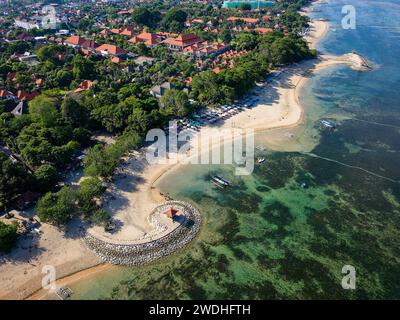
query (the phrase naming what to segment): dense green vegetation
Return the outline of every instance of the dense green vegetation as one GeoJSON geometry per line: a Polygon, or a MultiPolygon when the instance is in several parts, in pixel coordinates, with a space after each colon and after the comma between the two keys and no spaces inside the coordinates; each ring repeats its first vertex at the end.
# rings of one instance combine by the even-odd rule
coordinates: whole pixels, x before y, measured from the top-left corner
{"type": "Polygon", "coordinates": [[[192,96],[204,105],[212,105],[230,102],[244,94],[253,87],[255,82],[263,79],[270,69],[282,65],[300,61],[302,59],[315,57],[316,52],[309,49],[304,39],[298,35],[292,34],[286,37],[281,33],[275,32],[260,36],[249,33],[243,33],[236,36],[236,46],[242,49],[255,49],[249,53],[242,56],[237,62],[234,68],[224,70],[217,74],[211,71],[206,71],[193,77],[192,86],[192,96]]]}
{"type": "Polygon", "coordinates": [[[0,222],[0,252],[9,252],[12,248],[16,241],[18,237],[18,222],[14,221],[12,224],[8,224],[8,225],[1,221],[0,222]]]}
{"type": "Polygon", "coordinates": [[[12,206],[17,199],[20,194],[28,187],[32,184],[33,177],[26,170],[20,163],[14,163],[9,159],[2,153],[0,153],[0,210],[12,206]]]}
{"type": "Polygon", "coordinates": [[[99,208],[97,206],[95,200],[100,198],[106,188],[98,178],[86,178],[80,185],[78,189],[74,189],[70,187],[63,187],[57,192],[53,193],[51,192],[47,193],[40,199],[36,208],[36,212],[41,220],[42,221],[52,223],[59,226],[65,225],[71,218],[77,215],[90,220],[93,218],[93,222],[102,223],[104,219],[108,219],[108,215],[101,216],[97,212],[99,208]]]}

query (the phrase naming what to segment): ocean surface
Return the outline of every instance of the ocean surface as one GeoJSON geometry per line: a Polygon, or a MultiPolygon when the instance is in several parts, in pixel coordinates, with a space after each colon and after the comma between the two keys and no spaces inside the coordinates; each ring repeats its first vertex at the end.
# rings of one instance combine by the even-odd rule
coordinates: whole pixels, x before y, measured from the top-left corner
{"type": "Polygon", "coordinates": [[[261,132],[256,135],[256,144],[265,147],[264,151],[257,151],[257,156],[267,159],[263,164],[257,164],[252,175],[240,177],[234,175],[232,166],[187,166],[162,181],[159,187],[176,198],[194,203],[202,210],[203,224],[198,238],[189,246],[175,255],[152,265],[141,267],[112,267],[109,271],[98,273],[72,285],[73,299],[312,299],[367,299],[400,298],[400,122],[400,0],[373,1],[369,0],[352,0],[351,4],[356,8],[356,30],[345,30],[341,28],[342,8],[348,1],[333,0],[317,6],[312,16],[328,18],[332,29],[317,49],[323,52],[342,54],[354,50],[367,58],[375,66],[371,72],[357,72],[344,66],[327,68],[312,77],[302,91],[300,99],[305,108],[306,123],[296,128],[261,132]],[[341,286],[343,265],[352,265],[356,271],[356,289],[344,290],[341,286]],[[233,182],[233,187],[226,190],[217,189],[208,179],[212,173],[219,173],[233,182]],[[279,144],[285,147],[272,149],[268,142],[271,135],[288,141],[279,144]],[[338,124],[336,130],[325,130],[321,125],[320,119],[332,120],[338,124]]]}

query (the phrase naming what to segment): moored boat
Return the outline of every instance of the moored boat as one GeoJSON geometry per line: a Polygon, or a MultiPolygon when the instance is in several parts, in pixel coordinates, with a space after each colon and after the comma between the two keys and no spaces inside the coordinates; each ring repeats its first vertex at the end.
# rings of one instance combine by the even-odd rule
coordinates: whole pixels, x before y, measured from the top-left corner
{"type": "Polygon", "coordinates": [[[218,186],[223,188],[227,187],[231,185],[231,182],[220,176],[216,175],[215,175],[211,177],[212,182],[218,186]]]}

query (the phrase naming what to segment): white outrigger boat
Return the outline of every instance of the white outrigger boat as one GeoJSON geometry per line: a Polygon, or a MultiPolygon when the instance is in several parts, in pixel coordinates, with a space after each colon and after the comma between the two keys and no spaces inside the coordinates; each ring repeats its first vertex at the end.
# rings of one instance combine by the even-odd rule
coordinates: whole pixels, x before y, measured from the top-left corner
{"type": "Polygon", "coordinates": [[[231,185],[231,182],[227,180],[220,176],[216,175],[215,175],[211,177],[212,182],[218,186],[219,187],[223,188],[227,187],[231,185]]]}

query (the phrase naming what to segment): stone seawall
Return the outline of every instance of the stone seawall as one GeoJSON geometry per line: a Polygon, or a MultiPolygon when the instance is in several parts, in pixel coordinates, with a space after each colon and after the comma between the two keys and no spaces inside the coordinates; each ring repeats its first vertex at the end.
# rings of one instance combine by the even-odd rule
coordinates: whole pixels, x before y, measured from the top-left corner
{"type": "Polygon", "coordinates": [[[166,207],[171,206],[179,208],[183,219],[181,224],[170,232],[157,239],[146,242],[136,243],[134,242],[109,240],[101,239],[88,232],[84,238],[86,245],[100,257],[104,261],[112,264],[123,265],[139,265],[146,264],[171,254],[176,251],[182,248],[194,238],[200,229],[201,219],[199,210],[193,206],[187,203],[179,201],[169,201],[153,209],[152,215],[156,210],[161,210],[166,207]]]}

